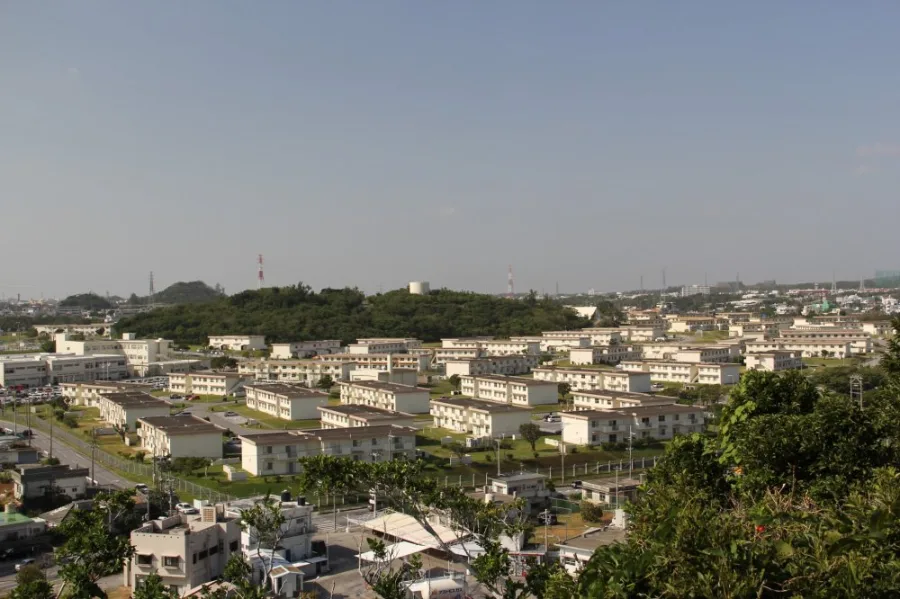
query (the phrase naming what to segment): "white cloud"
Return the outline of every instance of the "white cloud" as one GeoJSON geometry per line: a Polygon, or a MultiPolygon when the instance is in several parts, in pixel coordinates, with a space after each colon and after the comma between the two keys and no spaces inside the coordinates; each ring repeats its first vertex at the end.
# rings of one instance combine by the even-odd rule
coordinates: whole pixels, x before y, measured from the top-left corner
{"type": "Polygon", "coordinates": [[[855,176],[864,176],[873,174],[878,172],[878,167],[873,165],[861,164],[852,171],[855,176]]]}
{"type": "Polygon", "coordinates": [[[883,156],[900,157],[900,144],[876,142],[872,144],[859,146],[856,151],[856,154],[861,157],[874,157],[883,156]]]}

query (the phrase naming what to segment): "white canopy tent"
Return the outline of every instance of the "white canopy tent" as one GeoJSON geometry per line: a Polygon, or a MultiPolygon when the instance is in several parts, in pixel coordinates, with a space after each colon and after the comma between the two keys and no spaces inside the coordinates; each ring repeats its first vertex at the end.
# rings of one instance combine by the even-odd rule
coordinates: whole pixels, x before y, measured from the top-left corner
{"type": "Polygon", "coordinates": [[[379,560],[376,556],[374,551],[370,551],[362,553],[357,556],[359,560],[370,562],[377,562],[379,561],[388,562],[415,554],[428,549],[428,547],[405,541],[400,542],[386,547],[386,554],[384,560],[379,560]]]}
{"type": "MultiPolygon", "coordinates": [[[[413,517],[405,514],[395,512],[373,519],[362,522],[362,526],[370,530],[389,535],[395,538],[422,546],[429,549],[441,549],[441,545],[433,535],[428,531],[413,517]]],[[[460,536],[454,530],[439,524],[431,524],[434,531],[443,542],[449,545],[461,541],[460,536]]]]}

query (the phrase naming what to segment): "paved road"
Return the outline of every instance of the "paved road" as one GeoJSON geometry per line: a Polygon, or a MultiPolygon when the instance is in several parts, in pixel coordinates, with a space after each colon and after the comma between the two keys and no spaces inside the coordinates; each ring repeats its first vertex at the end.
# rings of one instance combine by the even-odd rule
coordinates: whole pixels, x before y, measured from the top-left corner
{"type": "MultiPolygon", "coordinates": [[[[84,456],[68,446],[63,444],[58,438],[54,437],[53,446],[53,456],[59,459],[62,464],[68,464],[74,467],[90,467],[91,463],[90,456],[84,456]]],[[[94,470],[94,478],[99,485],[110,485],[121,488],[133,486],[132,482],[115,473],[110,471],[95,463],[94,470]]],[[[34,435],[31,444],[49,452],[50,448],[50,442],[49,435],[32,428],[34,435]]],[[[0,421],[0,426],[9,427],[13,426],[12,422],[0,421]]],[[[20,425],[19,430],[25,428],[20,425]]]]}
{"type": "Polygon", "coordinates": [[[230,417],[225,417],[223,412],[211,412],[210,407],[234,406],[233,402],[218,402],[214,403],[198,402],[186,402],[185,411],[201,418],[209,417],[211,423],[231,430],[237,435],[256,433],[267,430],[264,428],[252,428],[244,426],[248,419],[242,416],[230,417]]]}

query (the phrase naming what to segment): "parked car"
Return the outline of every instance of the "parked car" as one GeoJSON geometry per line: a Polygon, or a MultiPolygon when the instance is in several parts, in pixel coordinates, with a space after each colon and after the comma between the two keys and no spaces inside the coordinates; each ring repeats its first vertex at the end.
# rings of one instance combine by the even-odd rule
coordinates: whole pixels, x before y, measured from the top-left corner
{"type": "Polygon", "coordinates": [[[188,503],[179,503],[174,507],[179,513],[186,514],[195,514],[199,513],[199,510],[188,503]]]}
{"type": "Polygon", "coordinates": [[[34,558],[25,558],[15,564],[15,571],[20,572],[22,568],[37,562],[34,558]]]}
{"type": "Polygon", "coordinates": [[[239,414],[233,411],[228,411],[224,413],[225,418],[226,417],[234,417],[239,416],[239,414]]]}
{"type": "Polygon", "coordinates": [[[147,485],[142,483],[135,485],[135,490],[145,495],[149,493],[149,489],[147,485]]]}
{"type": "Polygon", "coordinates": [[[579,480],[576,480],[571,483],[571,487],[574,489],[581,489],[583,485],[583,481],[579,480]]]}

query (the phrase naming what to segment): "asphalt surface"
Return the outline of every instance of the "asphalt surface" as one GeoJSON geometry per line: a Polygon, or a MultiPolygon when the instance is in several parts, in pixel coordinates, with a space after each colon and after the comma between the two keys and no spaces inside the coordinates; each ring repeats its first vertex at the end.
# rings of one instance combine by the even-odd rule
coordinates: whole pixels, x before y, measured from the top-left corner
{"type": "MultiPolygon", "coordinates": [[[[61,464],[66,464],[76,467],[86,467],[90,468],[91,464],[90,456],[84,456],[68,446],[63,444],[58,438],[54,438],[53,445],[53,456],[59,459],[61,464]]],[[[124,478],[118,474],[110,471],[95,463],[94,468],[94,477],[97,485],[110,485],[120,488],[131,487],[134,483],[124,478]]],[[[50,439],[48,434],[33,429],[32,445],[49,452],[50,448],[50,439]]],[[[0,426],[12,428],[13,422],[0,421],[0,426]]],[[[20,431],[26,428],[19,423],[18,430],[20,431]]]]}

